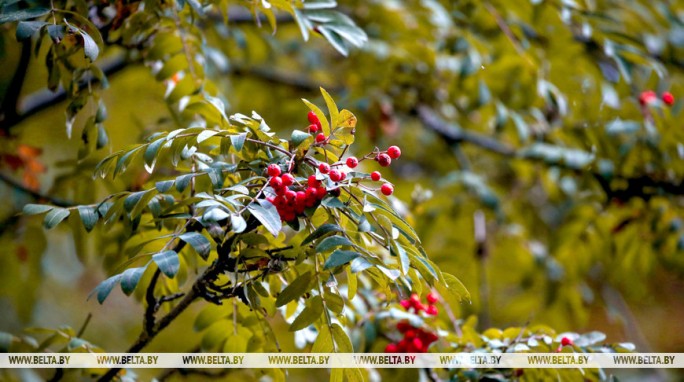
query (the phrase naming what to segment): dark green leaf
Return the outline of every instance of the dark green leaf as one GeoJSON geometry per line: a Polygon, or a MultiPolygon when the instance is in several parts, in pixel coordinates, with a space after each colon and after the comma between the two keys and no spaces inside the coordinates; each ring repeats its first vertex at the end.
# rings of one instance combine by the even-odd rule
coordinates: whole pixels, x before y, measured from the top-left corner
{"type": "Polygon", "coordinates": [[[317,252],[324,252],[332,248],[340,246],[351,246],[354,244],[350,240],[343,236],[334,235],[336,236],[331,236],[326,238],[319,243],[316,248],[317,252]]]}
{"type": "Polygon", "coordinates": [[[28,204],[23,207],[23,214],[30,215],[34,215],[43,213],[47,212],[51,210],[56,207],[47,205],[37,204],[28,204]]]}
{"type": "Polygon", "coordinates": [[[0,25],[8,22],[12,22],[30,19],[42,16],[47,14],[50,12],[50,8],[41,7],[37,6],[32,8],[14,11],[9,12],[5,13],[0,13],[0,25]]]}
{"type": "Polygon", "coordinates": [[[149,144],[146,149],[144,153],[144,159],[145,163],[149,166],[153,166],[155,162],[157,154],[166,141],[163,137],[149,144]]]}
{"type": "Polygon", "coordinates": [[[309,291],[309,286],[312,280],[313,276],[311,272],[308,272],[301,275],[297,278],[284,289],[278,296],[275,303],[276,307],[280,307],[298,298],[306,292],[309,291]]]}
{"type": "Polygon", "coordinates": [[[46,229],[50,229],[54,227],[70,215],[70,211],[63,208],[55,207],[45,216],[43,224],[46,229]]]}
{"type": "Polygon", "coordinates": [[[211,250],[211,244],[208,239],[201,234],[197,232],[187,232],[179,236],[180,239],[189,244],[190,244],[201,257],[206,260],[211,250]]]}
{"type": "Polygon", "coordinates": [[[259,203],[250,203],[247,207],[248,209],[264,226],[273,236],[277,237],[282,228],[282,224],[279,213],[274,205],[264,200],[259,200],[259,203]]]}
{"type": "Polygon", "coordinates": [[[82,222],[87,232],[89,232],[93,229],[97,222],[99,218],[99,216],[96,212],[94,207],[86,206],[79,206],[78,211],[82,222]]]}
{"type": "Polygon", "coordinates": [[[89,298],[92,294],[96,294],[98,302],[102,304],[116,284],[121,280],[121,274],[117,274],[107,279],[98,285],[89,296],[89,298]]]}
{"type": "Polygon", "coordinates": [[[361,255],[360,253],[354,251],[342,250],[335,250],[327,259],[324,265],[324,269],[328,269],[343,265],[348,263],[361,255]]]}
{"type": "Polygon", "coordinates": [[[122,273],[120,283],[122,291],[127,295],[129,295],[134,291],[146,269],[148,265],[142,266],[144,267],[131,268],[122,273]]]}
{"type": "Polygon", "coordinates": [[[176,275],[180,267],[180,263],[178,254],[172,250],[168,250],[163,252],[156,254],[152,257],[153,261],[157,264],[159,268],[167,277],[172,278],[176,275]]]}
{"type": "Polygon", "coordinates": [[[327,234],[333,232],[343,232],[342,228],[335,224],[324,224],[319,227],[306,238],[302,241],[301,246],[306,245],[327,234]]]}
{"type": "Polygon", "coordinates": [[[299,130],[294,130],[291,135],[291,139],[290,140],[292,144],[291,148],[289,149],[291,150],[298,147],[309,138],[313,137],[309,134],[299,130]]]}
{"type": "Polygon", "coordinates": [[[16,33],[16,37],[18,41],[20,41],[31,38],[41,28],[49,23],[42,21],[21,21],[17,26],[16,33]]]}
{"type": "Polygon", "coordinates": [[[241,151],[244,145],[246,138],[247,133],[240,133],[242,134],[230,135],[230,139],[233,146],[237,152],[241,151]]]}
{"type": "Polygon", "coordinates": [[[166,180],[164,181],[160,181],[155,183],[155,186],[157,190],[161,193],[163,193],[167,191],[174,185],[175,181],[176,180],[166,180]]]}
{"type": "Polygon", "coordinates": [[[236,215],[234,214],[230,216],[231,220],[231,230],[236,233],[240,233],[244,231],[246,229],[247,225],[245,219],[240,215],[236,215]]]}

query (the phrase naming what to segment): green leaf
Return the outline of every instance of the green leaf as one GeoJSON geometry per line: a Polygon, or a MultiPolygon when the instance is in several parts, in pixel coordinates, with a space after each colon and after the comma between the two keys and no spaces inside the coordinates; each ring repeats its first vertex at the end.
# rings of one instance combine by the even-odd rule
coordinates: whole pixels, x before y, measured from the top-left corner
{"type": "Polygon", "coordinates": [[[159,150],[166,142],[165,138],[161,138],[149,144],[146,149],[143,156],[146,164],[151,167],[153,166],[156,160],[157,154],[159,150]]]}
{"type": "Polygon", "coordinates": [[[333,99],[330,95],[324,88],[320,87],[320,90],[326,103],[330,116],[331,124],[331,128],[337,127],[337,123],[339,118],[339,110],[336,104],[333,99]]]}
{"type": "Polygon", "coordinates": [[[240,233],[244,231],[247,227],[247,225],[245,219],[240,215],[235,214],[231,214],[230,216],[231,222],[231,230],[236,233],[240,233]]]}
{"type": "Polygon", "coordinates": [[[40,204],[26,204],[23,208],[22,212],[26,215],[34,215],[43,213],[47,212],[51,210],[56,207],[40,204]]]}
{"type": "Polygon", "coordinates": [[[332,336],[335,342],[337,348],[337,352],[342,353],[352,353],[354,352],[352,344],[347,334],[341,326],[336,323],[332,323],[332,336]]]}
{"type": "Polygon", "coordinates": [[[290,149],[298,148],[301,144],[309,139],[313,139],[311,135],[305,132],[298,130],[294,130],[291,135],[291,139],[290,140],[292,144],[291,148],[290,149]]]}
{"type": "Polygon", "coordinates": [[[237,152],[240,152],[242,149],[246,140],[246,133],[240,133],[242,134],[230,135],[230,139],[231,143],[237,152]]]}
{"type": "Polygon", "coordinates": [[[121,274],[120,286],[123,292],[128,296],[134,291],[146,269],[147,269],[147,265],[142,267],[132,268],[128,269],[121,274]]]}
{"type": "Polygon", "coordinates": [[[174,185],[175,181],[176,180],[167,180],[163,181],[160,181],[155,183],[155,188],[161,193],[163,193],[169,190],[174,185]]]}
{"type": "Polygon", "coordinates": [[[335,224],[328,223],[320,226],[318,228],[302,241],[301,246],[304,246],[329,233],[336,232],[343,232],[342,228],[335,224]]]}
{"type": "Polygon", "coordinates": [[[63,208],[55,207],[45,216],[43,224],[46,229],[50,229],[54,227],[61,222],[70,215],[70,211],[63,208]]]}
{"type": "Polygon", "coordinates": [[[322,326],[318,333],[318,335],[312,346],[311,353],[329,353],[334,351],[334,346],[330,329],[326,326],[322,326]]]}
{"type": "Polygon", "coordinates": [[[264,226],[274,237],[277,237],[282,227],[280,216],[275,206],[267,201],[263,200],[259,200],[259,203],[250,203],[247,207],[248,209],[264,226]]]}
{"type": "Polygon", "coordinates": [[[451,305],[457,304],[463,301],[470,301],[470,294],[460,280],[456,277],[448,273],[443,272],[442,274],[444,278],[445,283],[435,283],[435,286],[440,294],[448,301],[451,305]]]}
{"type": "Polygon", "coordinates": [[[207,259],[211,250],[211,244],[208,239],[201,234],[197,232],[187,232],[179,236],[180,239],[187,243],[191,245],[200,256],[205,260],[207,259]]]}
{"type": "Polygon", "coordinates": [[[301,275],[297,278],[284,289],[278,296],[275,303],[275,306],[278,307],[282,306],[302,296],[305,292],[309,291],[309,286],[311,283],[313,276],[312,272],[308,272],[301,275]]]}
{"type": "Polygon", "coordinates": [[[353,251],[343,250],[335,250],[327,259],[324,265],[324,269],[328,269],[332,268],[346,264],[350,262],[356,258],[361,256],[361,254],[357,252],[353,251]]]}
{"type": "Polygon", "coordinates": [[[108,296],[114,287],[120,280],[122,276],[121,274],[117,274],[107,279],[98,285],[88,297],[89,299],[92,294],[96,294],[97,299],[100,304],[102,304],[108,296]]]}
{"type": "Polygon", "coordinates": [[[298,315],[290,326],[289,330],[294,332],[305,328],[320,318],[324,310],[323,302],[321,296],[317,295],[310,299],[308,304],[306,308],[298,315]]]}
{"type": "Polygon", "coordinates": [[[84,53],[86,57],[90,59],[91,62],[94,62],[97,58],[99,54],[99,47],[90,35],[83,30],[78,29],[78,33],[79,32],[83,38],[84,42],[84,53]]]}
{"type": "Polygon", "coordinates": [[[194,330],[198,332],[203,330],[207,328],[216,322],[228,315],[224,307],[210,304],[203,308],[202,310],[196,318],[193,326],[194,330]]]}
{"type": "Polygon", "coordinates": [[[38,17],[48,14],[51,10],[49,8],[41,7],[34,7],[26,9],[10,12],[6,12],[0,13],[0,24],[3,24],[9,22],[21,21],[38,17]]]}
{"type": "Polygon", "coordinates": [[[157,264],[159,268],[167,277],[172,278],[176,275],[180,267],[180,263],[178,254],[172,250],[169,250],[156,254],[151,259],[157,264]]]}
{"type": "Polygon", "coordinates": [[[85,206],[79,206],[78,209],[79,215],[86,231],[88,232],[92,231],[92,230],[97,223],[99,216],[95,210],[95,207],[85,206]]]}
{"type": "Polygon", "coordinates": [[[21,41],[30,38],[44,26],[48,24],[47,22],[43,21],[22,21],[17,25],[16,34],[16,40],[21,41]]]}
{"type": "Polygon", "coordinates": [[[342,246],[353,246],[352,242],[344,236],[334,235],[336,236],[331,236],[326,238],[319,243],[316,248],[317,252],[324,252],[332,248],[342,246]]]}

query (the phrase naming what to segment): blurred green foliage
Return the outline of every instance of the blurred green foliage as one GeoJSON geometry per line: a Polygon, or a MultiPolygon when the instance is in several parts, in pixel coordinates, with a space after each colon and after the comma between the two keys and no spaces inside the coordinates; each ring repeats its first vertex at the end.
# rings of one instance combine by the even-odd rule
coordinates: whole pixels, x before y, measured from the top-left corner
{"type": "MultiPolygon", "coordinates": [[[[355,1],[333,2],[229,1],[156,3],[67,1],[53,3],[60,13],[39,2],[6,2],[1,5],[0,78],[2,139],[0,171],[3,175],[0,241],[5,249],[0,261],[0,330],[19,334],[24,327],[70,325],[78,328],[89,311],[95,315],[85,336],[107,350],[126,349],[139,330],[142,309],[114,292],[102,307],[83,303],[89,292],[121,265],[120,257],[129,246],[130,232],[121,226],[87,235],[77,219],[68,219],[69,228],[43,232],[37,219],[15,215],[29,202],[92,204],[115,192],[140,191],[150,181],[143,167],[132,168],[115,180],[92,181],[93,168],[105,156],[139,142],[155,132],[188,127],[179,102],[186,95],[220,97],[229,114],[256,110],[281,137],[308,125],[300,97],[324,105],[317,88],[326,87],[342,107],[352,110],[359,119],[354,152],[360,154],[399,143],[404,156],[382,175],[396,185],[392,207],[414,227],[432,261],[461,280],[473,299],[454,308],[459,320],[475,314],[480,321],[466,321],[482,334],[487,328],[547,324],[560,331],[594,329],[606,332],[610,342],[631,341],[642,351],[684,351],[683,325],[672,317],[681,316],[684,243],[683,211],[684,131],[678,121],[682,111],[684,48],[684,3],[670,2],[590,0],[584,1],[355,1]],[[641,105],[638,97],[645,90],[674,93],[676,102],[670,107],[660,99],[641,105]],[[64,95],[59,100],[46,87],[64,95]]],[[[198,337],[162,334],[149,350],[193,348],[198,337]]],[[[174,328],[190,327],[193,318],[181,316],[174,328]]]]}

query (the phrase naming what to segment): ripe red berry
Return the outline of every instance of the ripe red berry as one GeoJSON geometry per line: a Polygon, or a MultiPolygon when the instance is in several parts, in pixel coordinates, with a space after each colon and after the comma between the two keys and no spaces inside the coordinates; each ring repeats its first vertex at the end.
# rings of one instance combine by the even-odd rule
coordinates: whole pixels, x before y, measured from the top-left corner
{"type": "Polygon", "coordinates": [[[358,159],[352,156],[352,157],[347,158],[346,163],[347,166],[352,169],[358,166],[358,159]]]}
{"type": "Polygon", "coordinates": [[[426,297],[427,302],[432,305],[433,304],[435,304],[438,300],[438,296],[434,293],[430,292],[426,297]]]}
{"type": "Polygon", "coordinates": [[[424,347],[423,341],[419,338],[413,338],[412,343],[418,352],[422,352],[425,350],[424,347]]]}
{"type": "Polygon", "coordinates": [[[324,133],[320,133],[316,135],[315,140],[317,143],[321,143],[326,141],[326,137],[324,133]]]}
{"type": "Polygon", "coordinates": [[[380,153],[382,154],[377,155],[376,159],[380,165],[380,166],[385,167],[389,166],[390,165],[392,160],[391,159],[389,155],[384,153],[380,153]]]}
{"type": "Polygon", "coordinates": [[[385,351],[387,353],[397,353],[398,351],[398,349],[397,344],[391,343],[386,346],[385,351]]]}
{"type": "Polygon", "coordinates": [[[649,104],[653,102],[657,99],[657,96],[655,92],[651,90],[649,90],[641,93],[639,97],[639,101],[641,105],[645,105],[649,104]]]}
{"type": "Polygon", "coordinates": [[[662,95],[662,99],[665,104],[669,106],[672,106],[674,103],[675,99],[671,92],[664,92],[662,95]]]}
{"type": "Polygon", "coordinates": [[[327,192],[326,188],[321,186],[316,189],[317,195],[317,197],[319,200],[324,198],[327,194],[327,192]]]}
{"type": "Polygon", "coordinates": [[[308,126],[308,129],[310,133],[316,133],[319,129],[318,125],[314,124],[312,124],[308,126]]]}
{"type": "Polygon", "coordinates": [[[434,305],[429,305],[425,311],[427,315],[433,315],[433,316],[438,314],[438,308],[434,305]]]}
{"type": "Polygon", "coordinates": [[[317,187],[320,185],[320,181],[317,180],[315,175],[310,175],[308,178],[307,185],[310,187],[317,187]]]}
{"type": "Polygon", "coordinates": [[[294,178],[290,173],[286,173],[281,176],[283,184],[286,187],[291,185],[294,184],[295,179],[294,178]]]}
{"type": "Polygon", "coordinates": [[[413,293],[410,296],[410,300],[412,304],[419,303],[420,301],[420,299],[418,295],[419,294],[413,293]]]}
{"type": "Polygon", "coordinates": [[[319,171],[323,174],[328,174],[330,171],[330,165],[326,163],[320,163],[318,169],[319,167],[319,171]]]}
{"type": "Polygon", "coordinates": [[[342,178],[342,174],[337,170],[331,170],[329,175],[331,180],[334,182],[337,182],[341,180],[342,178]]]}
{"type": "Polygon", "coordinates": [[[320,121],[317,115],[313,111],[309,111],[307,115],[308,120],[311,124],[315,124],[316,125],[320,124],[320,121]]]}
{"type": "Polygon", "coordinates": [[[283,186],[283,182],[281,177],[277,176],[273,176],[269,181],[269,184],[272,188],[277,189],[283,186]]]}
{"type": "Polygon", "coordinates": [[[379,171],[375,171],[370,174],[372,180],[374,181],[378,181],[380,180],[382,176],[380,172],[379,171]]]}
{"type": "Polygon", "coordinates": [[[564,346],[573,345],[573,341],[569,338],[567,337],[563,337],[561,340],[561,345],[564,346]]]}
{"type": "Polygon", "coordinates": [[[286,200],[291,201],[296,199],[296,192],[291,190],[287,190],[285,193],[285,196],[286,200]]]}
{"type": "MultiPolygon", "coordinates": [[[[413,329],[413,326],[409,324],[409,323],[405,321],[402,321],[397,324],[397,330],[402,333],[405,333],[410,330],[413,329]]],[[[408,300],[404,300],[401,302],[406,301],[408,304],[408,300]]]]}
{"type": "Polygon", "coordinates": [[[280,175],[281,174],[281,170],[278,164],[269,164],[267,168],[267,172],[270,177],[276,177],[280,175]]]}
{"type": "Polygon", "coordinates": [[[387,196],[392,195],[394,189],[392,185],[388,183],[386,183],[381,186],[381,193],[387,196]]]}
{"type": "Polygon", "coordinates": [[[401,151],[399,147],[397,146],[390,146],[387,150],[387,154],[393,159],[398,159],[401,155],[401,151]]]}
{"type": "Polygon", "coordinates": [[[411,304],[410,300],[401,300],[400,303],[403,308],[407,310],[410,308],[411,304]]]}
{"type": "Polygon", "coordinates": [[[348,174],[344,173],[346,172],[340,171],[340,181],[342,181],[346,179],[346,175],[348,174]]]}

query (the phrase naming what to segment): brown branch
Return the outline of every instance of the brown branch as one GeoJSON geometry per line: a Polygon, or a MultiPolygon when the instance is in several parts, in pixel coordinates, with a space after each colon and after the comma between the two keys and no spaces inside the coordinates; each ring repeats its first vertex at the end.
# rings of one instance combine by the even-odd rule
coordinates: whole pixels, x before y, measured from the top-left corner
{"type": "MultiPolygon", "coordinates": [[[[221,272],[223,272],[226,266],[226,260],[231,260],[226,256],[219,256],[219,259],[206,269],[202,275],[196,279],[189,291],[171,311],[160,319],[150,327],[145,327],[139,336],[133,344],[127,351],[127,353],[138,353],[151,342],[154,338],[183,312],[195,301],[201,298],[205,298],[206,289],[208,285],[216,279],[221,272]]],[[[256,229],[260,225],[256,219],[249,219],[247,228],[242,233],[232,235],[223,245],[224,248],[231,248],[234,242],[241,236],[256,229]]],[[[121,368],[116,367],[109,370],[101,377],[98,380],[99,382],[110,381],[117,376],[121,368]]],[[[233,292],[221,297],[228,298],[236,297],[238,293],[238,288],[234,288],[233,292]]]]}
{"type": "Polygon", "coordinates": [[[21,51],[17,68],[11,81],[5,93],[5,96],[0,107],[0,129],[4,130],[9,136],[9,130],[12,125],[6,122],[11,121],[18,117],[18,102],[26,75],[30,60],[31,54],[31,39],[27,39],[22,42],[21,47],[21,51]]]}
{"type": "Polygon", "coordinates": [[[63,207],[70,207],[76,205],[72,202],[68,201],[58,198],[43,194],[37,191],[28,188],[12,178],[0,172],[0,180],[18,191],[31,196],[40,201],[47,201],[56,206],[63,207]]]}

